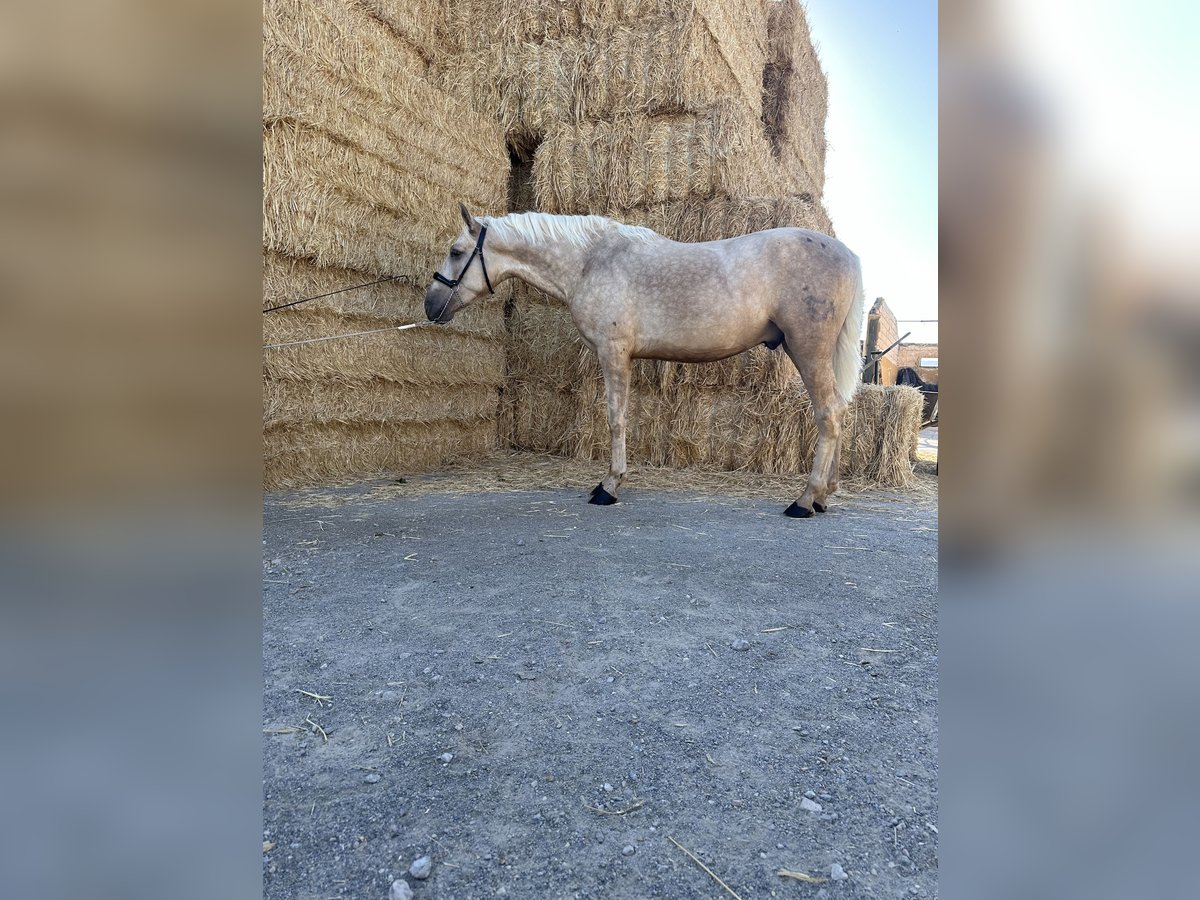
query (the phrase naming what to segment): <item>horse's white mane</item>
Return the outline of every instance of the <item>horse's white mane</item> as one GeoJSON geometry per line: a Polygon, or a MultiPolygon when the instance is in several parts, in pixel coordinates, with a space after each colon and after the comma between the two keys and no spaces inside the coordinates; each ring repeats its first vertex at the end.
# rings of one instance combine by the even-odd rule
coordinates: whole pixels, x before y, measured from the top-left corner
{"type": "Polygon", "coordinates": [[[536,212],[511,213],[503,217],[488,218],[486,224],[502,238],[514,237],[537,241],[542,240],[566,241],[581,246],[586,246],[597,237],[615,232],[635,241],[645,242],[661,237],[656,232],[644,227],[627,225],[608,218],[596,215],[558,215],[536,212]]]}

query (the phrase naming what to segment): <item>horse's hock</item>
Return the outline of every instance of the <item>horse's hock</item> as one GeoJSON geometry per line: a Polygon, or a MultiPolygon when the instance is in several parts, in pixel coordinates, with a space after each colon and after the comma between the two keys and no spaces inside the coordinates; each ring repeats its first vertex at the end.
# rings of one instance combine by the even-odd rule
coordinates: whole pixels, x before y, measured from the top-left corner
{"type": "MultiPolygon", "coordinates": [[[[488,215],[520,210],[604,214],[684,241],[712,240],[788,224],[833,233],[822,203],[826,85],[800,5],[786,0],[616,0],[584,4],[551,0],[266,0],[264,7],[264,307],[390,276],[403,278],[263,316],[265,344],[420,321],[429,273],[458,229],[458,201],[488,215]]],[[[266,351],[264,365],[266,484],[276,487],[435,468],[450,460],[509,446],[599,460],[609,453],[604,393],[595,357],[584,348],[565,309],[529,288],[503,286],[496,297],[472,306],[445,328],[386,333],[266,351]]],[[[629,419],[630,463],[805,472],[816,435],[808,402],[789,359],[762,347],[720,363],[689,365],[644,361],[637,363],[629,419]]],[[[846,414],[841,473],[889,485],[909,484],[921,403],[914,389],[865,387],[846,414]]]]}

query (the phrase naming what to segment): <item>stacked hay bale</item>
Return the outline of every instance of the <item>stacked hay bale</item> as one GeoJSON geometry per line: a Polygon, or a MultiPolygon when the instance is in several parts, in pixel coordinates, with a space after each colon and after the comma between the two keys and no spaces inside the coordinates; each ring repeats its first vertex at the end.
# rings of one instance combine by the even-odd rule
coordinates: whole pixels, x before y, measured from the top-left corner
{"type": "MultiPolygon", "coordinates": [[[[478,209],[503,210],[509,166],[502,130],[496,122],[429,82],[430,46],[442,39],[439,4],[358,0],[267,0],[264,6],[264,227],[263,308],[386,278],[397,279],[264,315],[264,344],[274,344],[386,327],[423,319],[422,298],[430,274],[458,230],[457,203],[461,199],[478,209]]],[[[451,327],[379,334],[266,350],[264,362],[265,482],[276,487],[394,471],[424,471],[457,456],[479,454],[498,445],[497,412],[505,362],[502,303],[481,305],[462,314],[451,327]]]]}
{"type": "MultiPolygon", "coordinates": [[[[386,277],[398,279],[264,316],[264,343],[276,344],[421,320],[423,288],[458,227],[458,201],[485,215],[520,210],[605,214],[686,241],[719,239],[786,224],[833,233],[823,206],[825,82],[801,9],[793,0],[266,0],[264,8],[264,308],[386,277]]],[[[446,328],[388,333],[267,350],[265,365],[266,483],[273,487],[394,471],[426,469],[500,445],[600,459],[609,452],[600,372],[562,306],[529,288],[509,286],[496,298],[473,305],[446,328]]],[[[806,471],[815,436],[808,401],[786,356],[759,348],[728,361],[701,366],[639,361],[631,405],[630,460],[662,465],[738,468],[785,474],[806,471]]],[[[848,414],[842,471],[897,485],[911,479],[906,429],[920,421],[919,397],[865,390],[848,414]]]]}
{"type": "MultiPolygon", "coordinates": [[[[715,240],[782,225],[833,233],[820,199],[824,177],[826,85],[800,5],[792,0],[531,0],[450,0],[450,23],[490,22],[484,40],[468,41],[432,64],[431,73],[450,93],[470,99],[478,111],[500,121],[515,162],[508,209],[573,214],[599,213],[685,241],[715,240]]],[[[758,348],[727,361],[699,366],[646,361],[636,363],[630,406],[630,461],[670,466],[712,466],[783,474],[807,472],[815,436],[809,402],[786,355],[758,348]]],[[[594,355],[583,346],[564,306],[530,288],[518,287],[506,317],[510,343],[502,427],[516,447],[593,459],[607,458],[609,443],[602,379],[594,355]]],[[[866,391],[848,414],[842,471],[891,484],[905,484],[912,478],[908,438],[896,435],[919,424],[919,397],[866,391]],[[904,451],[890,452],[897,438],[904,451]]]]}

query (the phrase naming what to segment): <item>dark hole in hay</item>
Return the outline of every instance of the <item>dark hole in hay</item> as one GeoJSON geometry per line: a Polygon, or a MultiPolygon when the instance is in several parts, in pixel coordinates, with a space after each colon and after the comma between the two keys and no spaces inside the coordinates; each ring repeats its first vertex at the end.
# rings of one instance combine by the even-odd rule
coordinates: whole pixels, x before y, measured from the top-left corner
{"type": "Polygon", "coordinates": [[[542,140],[538,137],[526,139],[512,138],[507,144],[510,166],[508,181],[508,212],[522,212],[535,210],[536,201],[533,164],[536,152],[542,140]]]}
{"type": "Polygon", "coordinates": [[[786,114],[789,102],[790,90],[789,90],[791,67],[777,61],[769,61],[764,67],[762,80],[763,84],[762,122],[764,133],[770,143],[772,154],[776,159],[780,158],[786,135],[786,114]]]}
{"type": "MultiPolygon", "coordinates": [[[[536,210],[536,198],[533,161],[541,140],[540,136],[510,137],[507,146],[510,164],[507,189],[508,212],[523,212],[536,210]]],[[[515,371],[513,335],[516,328],[516,301],[514,293],[510,293],[504,303],[504,321],[508,339],[505,345],[505,379],[499,389],[501,400],[497,427],[500,441],[504,444],[512,444],[515,440],[515,398],[504,387],[511,384],[515,371]]]]}
{"type": "MultiPolygon", "coordinates": [[[[543,135],[524,128],[515,128],[509,131],[507,139],[507,147],[511,164],[514,171],[522,167],[528,166],[531,170],[533,160],[543,140],[543,135]]],[[[513,180],[510,175],[510,187],[513,180]]],[[[523,210],[509,210],[513,211],[525,211],[523,210]]]]}

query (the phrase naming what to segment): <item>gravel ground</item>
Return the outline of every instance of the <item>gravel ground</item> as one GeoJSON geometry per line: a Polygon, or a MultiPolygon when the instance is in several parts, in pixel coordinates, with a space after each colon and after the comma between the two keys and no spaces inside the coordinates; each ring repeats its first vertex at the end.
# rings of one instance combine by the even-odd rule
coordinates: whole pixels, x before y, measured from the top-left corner
{"type": "Polygon", "coordinates": [[[266,501],[264,543],[264,877],[267,898],[386,898],[398,878],[420,898],[694,898],[731,896],[678,845],[694,854],[739,897],[908,898],[937,896],[937,505],[869,495],[842,501],[823,517],[795,521],[780,515],[784,502],[629,490],[617,507],[591,507],[577,490],[372,499],[366,486],[345,490],[337,507],[297,507],[295,495],[273,495],[266,501]],[[781,868],[829,879],[822,885],[779,876],[781,868]],[[433,862],[426,879],[408,873],[424,855],[433,862]]]}

